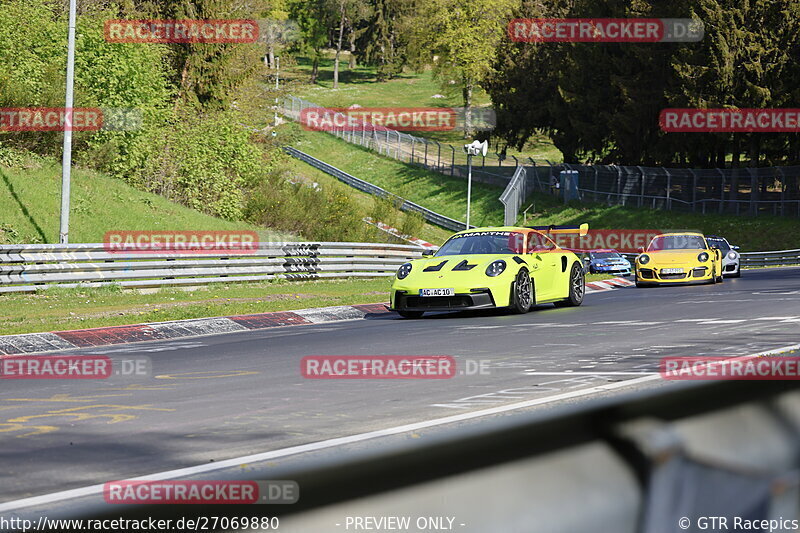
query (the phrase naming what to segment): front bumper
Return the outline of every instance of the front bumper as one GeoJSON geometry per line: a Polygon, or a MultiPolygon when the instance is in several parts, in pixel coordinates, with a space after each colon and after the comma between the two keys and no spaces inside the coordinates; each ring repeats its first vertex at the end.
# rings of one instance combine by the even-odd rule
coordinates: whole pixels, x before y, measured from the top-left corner
{"type": "Polygon", "coordinates": [[[636,268],[636,281],[640,284],[698,284],[707,283],[713,281],[712,274],[712,268],[709,266],[702,266],[698,265],[690,268],[684,268],[684,273],[680,274],[661,274],[662,268],[674,268],[670,266],[649,266],[644,267],[640,266],[636,268]]]}
{"type": "Polygon", "coordinates": [[[390,311],[455,311],[485,309],[498,307],[490,289],[482,289],[478,291],[471,291],[467,293],[457,293],[453,296],[422,297],[410,291],[396,290],[392,291],[390,311]]]}
{"type": "Polygon", "coordinates": [[[730,275],[738,273],[741,267],[739,261],[731,261],[731,262],[724,264],[723,271],[723,275],[730,275]]]}
{"type": "Polygon", "coordinates": [[[594,266],[590,268],[590,272],[601,274],[613,274],[627,276],[631,274],[631,267],[622,265],[614,265],[610,266],[594,266]]]}

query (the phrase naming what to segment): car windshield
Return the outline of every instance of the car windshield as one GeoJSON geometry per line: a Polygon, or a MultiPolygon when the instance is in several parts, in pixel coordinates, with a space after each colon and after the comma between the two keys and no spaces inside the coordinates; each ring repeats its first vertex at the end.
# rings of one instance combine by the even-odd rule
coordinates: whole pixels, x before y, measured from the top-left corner
{"type": "Polygon", "coordinates": [[[435,256],[470,254],[503,254],[522,253],[523,234],[518,232],[502,231],[480,231],[453,235],[440,249],[435,256]]]}
{"type": "Polygon", "coordinates": [[[714,239],[708,238],[707,241],[710,246],[715,246],[719,248],[723,253],[729,251],[730,247],[728,243],[725,239],[714,239]]]}
{"type": "Polygon", "coordinates": [[[648,247],[647,251],[670,250],[681,250],[686,249],[690,250],[697,249],[707,249],[706,243],[703,237],[699,235],[663,235],[654,238],[648,247]]]}
{"type": "Polygon", "coordinates": [[[593,259],[614,259],[619,258],[622,256],[617,252],[591,252],[590,255],[593,259]]]}

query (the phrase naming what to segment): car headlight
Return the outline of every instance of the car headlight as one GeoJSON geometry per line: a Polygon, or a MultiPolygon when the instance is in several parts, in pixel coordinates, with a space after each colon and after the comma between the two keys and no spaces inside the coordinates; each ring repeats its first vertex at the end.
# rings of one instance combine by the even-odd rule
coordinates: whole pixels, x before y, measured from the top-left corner
{"type": "Polygon", "coordinates": [[[405,279],[410,273],[412,269],[412,264],[410,263],[405,263],[399,268],[396,275],[398,279],[405,279]]]}
{"type": "Polygon", "coordinates": [[[643,265],[649,263],[650,259],[648,255],[644,254],[638,258],[639,263],[643,265]]]}
{"type": "Polygon", "coordinates": [[[709,257],[709,254],[705,252],[700,252],[702,253],[698,254],[697,258],[699,262],[704,262],[708,261],[709,257]]]}
{"type": "Polygon", "coordinates": [[[733,251],[731,251],[728,253],[728,257],[733,260],[737,258],[737,253],[733,251]]]}
{"type": "Polygon", "coordinates": [[[491,277],[495,277],[501,274],[506,268],[506,264],[504,260],[496,260],[489,265],[486,270],[486,275],[491,277]]]}

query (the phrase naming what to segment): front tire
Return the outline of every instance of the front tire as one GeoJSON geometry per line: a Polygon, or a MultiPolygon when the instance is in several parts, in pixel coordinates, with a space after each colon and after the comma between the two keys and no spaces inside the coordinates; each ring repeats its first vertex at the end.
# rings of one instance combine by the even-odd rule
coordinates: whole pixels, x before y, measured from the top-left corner
{"type": "Polygon", "coordinates": [[[585,293],[585,277],[581,269],[576,262],[572,267],[569,279],[569,296],[564,300],[555,303],[556,307],[566,307],[581,306],[585,293]]]}
{"type": "Polygon", "coordinates": [[[739,266],[735,273],[730,275],[731,278],[740,278],[741,276],[741,266],[739,266]]]}
{"type": "Polygon", "coordinates": [[[417,319],[423,316],[424,311],[417,311],[401,310],[397,310],[398,314],[402,317],[408,319],[417,319]]]}
{"type": "Polygon", "coordinates": [[[532,281],[527,270],[521,269],[518,273],[512,286],[511,303],[510,309],[514,312],[520,314],[528,313],[533,304],[534,295],[532,281]]]}

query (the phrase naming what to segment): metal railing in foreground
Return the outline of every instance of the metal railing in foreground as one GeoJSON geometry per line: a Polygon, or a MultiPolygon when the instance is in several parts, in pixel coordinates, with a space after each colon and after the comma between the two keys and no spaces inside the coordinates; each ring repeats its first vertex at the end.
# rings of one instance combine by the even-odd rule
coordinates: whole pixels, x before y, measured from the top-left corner
{"type": "MultiPolygon", "coordinates": [[[[60,507],[59,515],[75,517],[124,518],[214,516],[280,516],[280,531],[303,532],[344,531],[348,517],[432,517],[453,518],[451,530],[470,532],[561,532],[612,531],[616,533],[663,533],[683,530],[687,519],[695,532],[702,517],[718,516],[757,519],[800,519],[798,472],[800,463],[800,393],[798,381],[718,381],[711,383],[684,383],[541,411],[483,420],[481,424],[465,425],[458,416],[451,419],[460,425],[440,430],[407,427],[423,436],[412,440],[402,430],[394,444],[379,443],[283,464],[248,464],[246,468],[205,475],[206,479],[293,480],[300,486],[300,501],[291,505],[213,506],[213,513],[205,506],[105,506],[100,495],[60,507]]],[[[30,507],[23,514],[34,518],[38,511],[30,507]]]]}
{"type": "Polygon", "coordinates": [[[421,257],[422,248],[417,246],[375,243],[322,242],[261,242],[256,249],[248,252],[221,251],[197,253],[155,252],[126,252],[112,251],[103,244],[76,244],[70,245],[48,244],[0,245],[0,293],[17,292],[32,292],[51,286],[63,287],[117,285],[130,288],[140,288],[281,279],[307,280],[324,278],[393,276],[400,265],[412,259],[421,257]]]}

